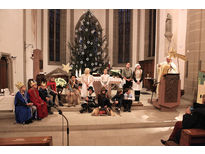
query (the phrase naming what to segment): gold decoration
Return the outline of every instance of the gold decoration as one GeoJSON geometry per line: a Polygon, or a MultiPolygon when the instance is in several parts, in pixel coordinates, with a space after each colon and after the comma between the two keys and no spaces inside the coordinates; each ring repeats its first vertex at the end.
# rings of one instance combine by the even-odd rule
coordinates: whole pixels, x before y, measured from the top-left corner
{"type": "Polygon", "coordinates": [[[63,69],[63,70],[67,72],[68,74],[69,72],[72,68],[72,66],[71,68],[69,63],[65,65],[63,64],[62,63],[63,69]]]}
{"type": "Polygon", "coordinates": [[[18,82],[15,84],[18,89],[20,89],[25,85],[21,82],[18,82]]]}
{"type": "Polygon", "coordinates": [[[30,84],[31,88],[32,87],[38,83],[35,81],[31,81],[30,84]]]}
{"type": "Polygon", "coordinates": [[[179,54],[175,51],[177,50],[174,50],[172,47],[171,49],[168,53],[170,58],[173,58],[171,57],[175,58],[179,58],[185,61],[187,61],[187,57],[185,55],[179,54]]]}

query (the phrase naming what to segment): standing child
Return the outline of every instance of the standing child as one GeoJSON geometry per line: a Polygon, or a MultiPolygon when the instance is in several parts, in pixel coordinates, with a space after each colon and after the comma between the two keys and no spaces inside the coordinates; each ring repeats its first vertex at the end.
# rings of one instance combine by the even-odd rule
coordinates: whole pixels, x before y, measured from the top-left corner
{"type": "Polygon", "coordinates": [[[133,97],[131,93],[131,89],[130,88],[126,88],[125,91],[123,103],[124,108],[124,112],[127,112],[125,111],[131,112],[132,100],[133,102],[133,97]]]}
{"type": "Polygon", "coordinates": [[[141,68],[140,64],[136,64],[135,67],[135,69],[133,73],[133,81],[134,79],[133,84],[133,88],[135,96],[135,102],[136,100],[139,104],[140,96],[140,92],[142,88],[143,74],[143,72],[141,68]]]}

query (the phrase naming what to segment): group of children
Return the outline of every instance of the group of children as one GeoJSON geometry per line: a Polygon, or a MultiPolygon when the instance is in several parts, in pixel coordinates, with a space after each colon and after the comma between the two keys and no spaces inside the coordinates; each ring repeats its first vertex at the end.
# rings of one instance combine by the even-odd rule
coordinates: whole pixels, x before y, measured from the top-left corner
{"type": "MultiPolygon", "coordinates": [[[[61,99],[61,92],[57,90],[56,86],[55,77],[51,77],[48,82],[42,81],[38,83],[32,79],[29,80],[28,85],[28,92],[26,87],[23,83],[19,82],[15,86],[20,90],[16,93],[15,100],[15,114],[16,122],[19,123],[26,124],[31,123],[35,120],[40,120],[45,117],[49,114],[53,114],[51,107],[57,106],[55,102],[56,102],[56,95],[58,98],[59,102],[58,105],[63,106],[61,99]]],[[[74,106],[80,103],[80,99],[84,100],[81,105],[82,109],[81,108],[80,113],[88,112],[94,115],[112,115],[113,109],[118,113],[120,113],[122,107],[124,107],[124,112],[131,112],[132,101],[135,99],[132,96],[130,88],[125,88],[123,91],[120,87],[117,91],[116,95],[110,99],[108,92],[108,88],[106,86],[102,86],[100,93],[96,97],[92,84],[91,86],[85,85],[89,88],[83,90],[88,92],[86,97],[82,97],[81,93],[82,93],[83,89],[81,89],[79,84],[74,74],[69,81],[66,89],[67,96],[66,98],[70,106],[74,106]]],[[[89,75],[88,78],[89,80],[89,75]]]]}
{"type": "Polygon", "coordinates": [[[17,82],[16,87],[20,90],[16,93],[14,105],[15,103],[15,118],[17,123],[28,124],[33,122],[33,120],[40,120],[44,118],[49,114],[53,114],[52,110],[51,112],[51,107],[57,106],[55,102],[56,98],[57,94],[58,95],[59,103],[60,106],[64,106],[63,105],[60,100],[60,95],[56,90],[56,86],[55,79],[56,78],[52,77],[51,78],[48,82],[41,82],[39,86],[38,86],[36,81],[32,79],[29,80],[28,87],[28,92],[26,86],[21,82],[17,82]],[[51,96],[53,96],[53,99],[51,99],[51,96]]]}
{"type": "Polygon", "coordinates": [[[131,93],[131,89],[127,88],[125,90],[123,95],[123,89],[119,88],[117,91],[116,95],[110,99],[106,88],[104,87],[102,87],[100,94],[97,95],[97,102],[99,103],[96,103],[96,95],[95,95],[93,87],[90,86],[88,89],[88,95],[85,99],[83,103],[81,104],[82,110],[81,108],[80,113],[86,112],[91,113],[96,116],[99,115],[113,115],[113,110],[114,110],[118,113],[120,113],[121,109],[121,107],[124,107],[124,112],[131,112],[131,108],[133,99],[133,97],[131,93]]]}

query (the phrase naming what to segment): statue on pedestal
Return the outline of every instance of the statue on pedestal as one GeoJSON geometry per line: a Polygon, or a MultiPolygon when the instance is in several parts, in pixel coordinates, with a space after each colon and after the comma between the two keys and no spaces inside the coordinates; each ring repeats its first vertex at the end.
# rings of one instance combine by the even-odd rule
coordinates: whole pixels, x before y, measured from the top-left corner
{"type": "Polygon", "coordinates": [[[165,27],[165,34],[164,34],[166,38],[167,38],[170,43],[171,41],[171,39],[173,35],[172,30],[172,16],[168,13],[167,15],[165,27]]]}

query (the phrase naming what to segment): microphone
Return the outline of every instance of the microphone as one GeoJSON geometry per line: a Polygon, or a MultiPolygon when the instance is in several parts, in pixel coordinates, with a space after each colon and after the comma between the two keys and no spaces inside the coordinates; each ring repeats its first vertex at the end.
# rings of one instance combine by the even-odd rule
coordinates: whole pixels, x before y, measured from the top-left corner
{"type": "Polygon", "coordinates": [[[62,110],[60,110],[57,106],[57,105],[52,106],[57,110],[60,115],[66,120],[67,128],[67,146],[69,146],[69,124],[68,120],[64,114],[63,114],[62,110]]]}
{"type": "Polygon", "coordinates": [[[62,115],[62,110],[59,109],[56,104],[52,107],[55,108],[57,110],[60,115],[62,115]]]}

